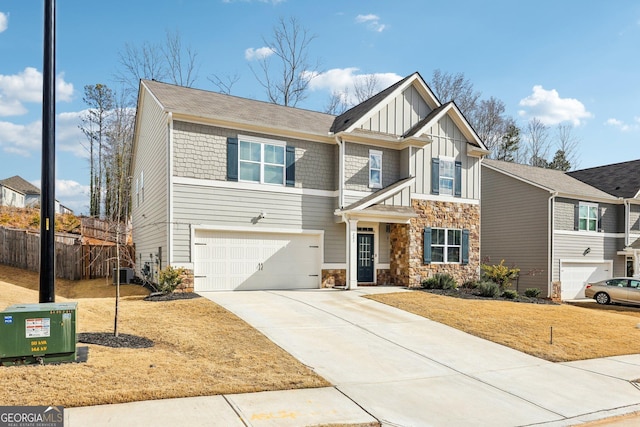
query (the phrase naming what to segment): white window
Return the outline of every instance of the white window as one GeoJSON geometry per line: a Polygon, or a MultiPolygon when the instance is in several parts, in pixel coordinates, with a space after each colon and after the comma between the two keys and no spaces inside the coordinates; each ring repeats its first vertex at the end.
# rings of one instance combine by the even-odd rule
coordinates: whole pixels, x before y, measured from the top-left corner
{"type": "Polygon", "coordinates": [[[598,204],[579,202],[579,209],[578,230],[585,231],[597,231],[598,217],[598,204]]]}
{"type": "Polygon", "coordinates": [[[247,138],[239,137],[239,180],[244,181],[255,182],[267,184],[285,185],[285,144],[277,141],[267,141],[256,138],[247,138]]]}
{"type": "Polygon", "coordinates": [[[369,153],[369,188],[382,188],[382,151],[370,150],[369,153]]]}
{"type": "Polygon", "coordinates": [[[144,203],[144,175],[143,171],[141,171],[140,176],[140,187],[141,199],[141,203],[144,203]]]}
{"type": "Polygon", "coordinates": [[[454,159],[440,157],[439,162],[439,194],[444,195],[453,195],[454,189],[455,165],[454,159]]]}
{"type": "Polygon", "coordinates": [[[431,262],[438,263],[461,263],[462,234],[462,230],[458,229],[449,229],[431,228],[431,262]]]}

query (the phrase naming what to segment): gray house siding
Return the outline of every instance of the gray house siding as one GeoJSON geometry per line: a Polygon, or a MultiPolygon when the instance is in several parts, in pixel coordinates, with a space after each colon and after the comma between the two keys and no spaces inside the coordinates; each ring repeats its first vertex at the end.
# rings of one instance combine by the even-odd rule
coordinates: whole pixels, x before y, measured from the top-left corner
{"type": "Polygon", "coordinates": [[[261,229],[324,230],[324,263],[344,263],[346,258],[345,249],[345,225],[335,222],[333,212],[336,201],[334,197],[311,196],[292,193],[281,193],[200,185],[174,184],[174,262],[183,263],[192,262],[190,250],[190,225],[213,225],[251,228],[257,231],[261,229]],[[258,221],[256,219],[261,210],[267,213],[267,217],[258,221]]]}
{"type": "Polygon", "coordinates": [[[521,293],[527,288],[539,288],[544,296],[548,296],[548,225],[548,192],[518,180],[484,167],[482,173],[481,230],[481,258],[484,263],[497,264],[504,258],[506,265],[520,268],[520,279],[512,285],[521,293]]]}
{"type": "Polygon", "coordinates": [[[149,254],[158,254],[161,248],[162,254],[161,267],[166,266],[169,260],[167,258],[169,221],[168,208],[168,179],[169,175],[167,160],[168,127],[166,115],[157,102],[143,89],[137,128],[134,154],[135,158],[132,176],[132,219],[135,226],[133,230],[133,239],[138,256],[136,268],[139,275],[142,262],[150,261],[149,254]]]}
{"type": "Polygon", "coordinates": [[[382,186],[385,187],[392,184],[402,178],[400,175],[400,151],[346,142],[345,145],[345,156],[344,160],[345,176],[345,190],[373,192],[379,190],[376,188],[373,189],[369,187],[369,150],[382,151],[382,186]]]}
{"type": "Polygon", "coordinates": [[[629,225],[629,229],[635,231],[640,231],[640,205],[632,204],[630,206],[629,225]]]}
{"type": "Polygon", "coordinates": [[[574,233],[568,234],[554,233],[554,240],[553,280],[560,280],[560,260],[572,260],[591,261],[596,262],[606,260],[613,260],[613,269],[612,276],[624,276],[626,267],[625,257],[617,255],[617,251],[621,249],[624,239],[620,238],[605,236],[600,233],[574,233]],[[590,249],[589,253],[585,253],[587,248],[590,249]]]}
{"type": "Polygon", "coordinates": [[[389,134],[396,135],[403,135],[414,126],[422,119],[428,115],[431,110],[422,96],[414,86],[410,86],[374,114],[362,124],[361,129],[389,134]]]}
{"type": "Polygon", "coordinates": [[[622,206],[612,204],[591,202],[586,200],[578,200],[563,198],[555,198],[555,210],[554,229],[559,230],[572,231],[576,230],[576,214],[578,206],[582,202],[597,204],[599,210],[601,231],[607,233],[619,233],[624,232],[624,226],[622,206]]]}
{"type": "Polygon", "coordinates": [[[379,252],[378,263],[390,263],[390,252],[391,248],[390,241],[390,233],[387,229],[387,223],[380,223],[378,236],[379,240],[379,252]]]}

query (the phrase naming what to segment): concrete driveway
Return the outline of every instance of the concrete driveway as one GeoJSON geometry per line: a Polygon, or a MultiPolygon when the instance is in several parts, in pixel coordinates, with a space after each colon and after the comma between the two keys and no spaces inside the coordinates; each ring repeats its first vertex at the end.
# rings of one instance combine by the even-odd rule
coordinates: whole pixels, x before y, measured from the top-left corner
{"type": "Polygon", "coordinates": [[[640,391],[630,380],[640,377],[640,355],[558,364],[545,361],[475,337],[427,319],[363,298],[364,294],[400,290],[395,288],[361,288],[353,291],[330,290],[229,292],[203,293],[203,295],[239,316],[295,357],[334,384],[336,388],[386,426],[465,425],[515,426],[538,424],[569,425],[640,410],[640,391]]]}

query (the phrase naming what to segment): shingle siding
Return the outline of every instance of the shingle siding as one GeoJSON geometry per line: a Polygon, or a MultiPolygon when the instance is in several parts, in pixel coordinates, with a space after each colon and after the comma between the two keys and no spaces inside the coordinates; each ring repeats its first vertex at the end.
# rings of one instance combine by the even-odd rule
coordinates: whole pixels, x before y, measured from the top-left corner
{"type": "Polygon", "coordinates": [[[605,203],[598,203],[585,200],[576,200],[564,198],[556,198],[555,203],[555,230],[562,230],[571,231],[575,230],[575,225],[576,207],[582,202],[597,204],[601,217],[600,226],[602,232],[611,233],[620,233],[624,232],[624,226],[623,215],[624,209],[622,205],[616,205],[605,203]]]}
{"type": "Polygon", "coordinates": [[[345,143],[345,187],[347,190],[362,191],[377,191],[369,187],[369,150],[382,151],[382,173],[383,187],[390,185],[402,178],[400,175],[400,151],[374,147],[365,145],[350,143],[345,143]]]}

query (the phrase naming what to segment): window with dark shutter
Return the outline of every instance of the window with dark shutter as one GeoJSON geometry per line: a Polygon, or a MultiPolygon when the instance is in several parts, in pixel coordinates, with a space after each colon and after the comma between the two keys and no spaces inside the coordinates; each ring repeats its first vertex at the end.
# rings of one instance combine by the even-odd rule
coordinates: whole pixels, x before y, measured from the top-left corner
{"type": "Polygon", "coordinates": [[[227,180],[232,181],[238,181],[238,139],[229,137],[227,140],[227,180]]]}
{"type": "Polygon", "coordinates": [[[431,228],[429,227],[425,227],[423,233],[423,263],[426,264],[430,264],[431,262],[431,228]]]}
{"type": "Polygon", "coordinates": [[[462,183],[462,177],[461,179],[462,171],[462,164],[460,161],[456,161],[455,164],[454,186],[454,196],[457,197],[461,197],[462,193],[461,191],[462,183]]]}
{"type": "Polygon", "coordinates": [[[286,146],[286,186],[293,187],[295,186],[295,146],[286,146]]]}
{"type": "Polygon", "coordinates": [[[431,193],[435,195],[439,195],[439,182],[440,178],[439,163],[439,158],[432,158],[431,167],[431,193]]]}
{"type": "Polygon", "coordinates": [[[461,261],[463,265],[465,265],[469,264],[469,230],[467,229],[463,229],[462,232],[462,243],[461,247],[462,257],[461,261]]]}

